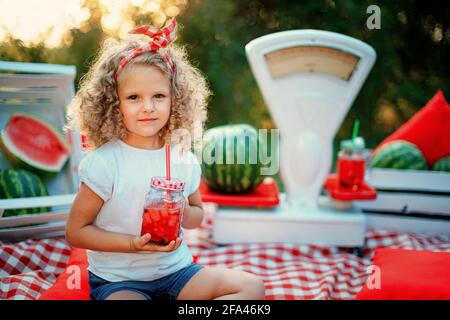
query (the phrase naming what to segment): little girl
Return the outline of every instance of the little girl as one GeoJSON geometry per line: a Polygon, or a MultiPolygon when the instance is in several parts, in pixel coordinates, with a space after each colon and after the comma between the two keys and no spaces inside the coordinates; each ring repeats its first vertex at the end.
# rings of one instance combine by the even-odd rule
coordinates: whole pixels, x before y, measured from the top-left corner
{"type": "MultiPolygon", "coordinates": [[[[180,237],[164,246],[149,243],[152,234],[140,235],[145,197],[153,176],[164,176],[165,170],[164,144],[172,142],[171,136],[178,129],[188,130],[193,135],[194,123],[200,122],[202,128],[206,117],[206,105],[209,94],[205,79],[189,62],[183,49],[170,43],[174,40],[176,23],[174,18],[162,30],[143,25],[129,33],[140,34],[139,39],[128,39],[121,43],[111,39],[105,42],[93,66],[82,80],[80,88],[68,109],[69,128],[77,128],[85,137],[90,152],[83,158],[79,166],[80,187],[71,209],[66,228],[66,239],[71,245],[87,249],[91,298],[100,300],[107,299],[264,299],[264,286],[262,281],[254,275],[236,270],[214,267],[203,267],[194,263],[181,231],[180,237]]],[[[170,156],[172,160],[171,175],[185,182],[184,195],[187,199],[182,222],[183,228],[190,229],[200,227],[204,214],[201,199],[198,189],[201,175],[200,165],[192,152],[179,144],[173,143],[170,156]]]]}

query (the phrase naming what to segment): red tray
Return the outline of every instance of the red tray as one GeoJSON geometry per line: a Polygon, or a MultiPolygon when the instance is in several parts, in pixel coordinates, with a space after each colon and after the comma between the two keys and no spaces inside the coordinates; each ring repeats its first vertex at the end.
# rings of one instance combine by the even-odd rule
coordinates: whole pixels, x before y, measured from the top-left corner
{"type": "Polygon", "coordinates": [[[242,194],[225,194],[212,191],[202,180],[200,184],[200,192],[203,202],[213,202],[219,205],[228,206],[251,207],[274,207],[279,205],[279,191],[276,182],[273,178],[267,177],[255,190],[250,193],[242,194]]]}
{"type": "Polygon", "coordinates": [[[327,181],[326,179],[325,187],[330,195],[333,199],[345,201],[360,200],[372,200],[376,199],[377,195],[377,191],[367,183],[364,183],[362,188],[355,191],[348,189],[343,188],[338,185],[337,178],[338,177],[334,174],[328,176],[327,181]]]}

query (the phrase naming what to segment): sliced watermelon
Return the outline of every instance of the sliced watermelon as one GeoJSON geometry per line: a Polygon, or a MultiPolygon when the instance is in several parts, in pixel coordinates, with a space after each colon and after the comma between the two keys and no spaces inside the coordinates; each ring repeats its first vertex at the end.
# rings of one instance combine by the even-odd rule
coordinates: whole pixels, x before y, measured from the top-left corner
{"type": "Polygon", "coordinates": [[[14,166],[23,168],[37,173],[43,175],[53,175],[59,173],[62,169],[68,158],[70,153],[70,148],[62,133],[49,123],[33,114],[20,112],[12,114],[6,126],[1,132],[0,143],[5,155],[14,166]]]}

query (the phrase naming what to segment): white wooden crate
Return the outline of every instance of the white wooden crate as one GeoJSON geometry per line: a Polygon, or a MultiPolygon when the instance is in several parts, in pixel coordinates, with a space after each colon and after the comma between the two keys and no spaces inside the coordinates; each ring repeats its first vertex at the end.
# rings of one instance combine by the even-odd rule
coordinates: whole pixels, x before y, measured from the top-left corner
{"type": "Polygon", "coordinates": [[[421,170],[410,170],[388,169],[373,168],[370,172],[368,180],[371,185],[381,190],[390,190],[413,191],[450,193],[450,173],[441,171],[421,170]]]}
{"type": "Polygon", "coordinates": [[[386,228],[398,231],[406,231],[431,234],[450,234],[450,173],[424,170],[372,169],[368,181],[379,192],[376,201],[355,201],[355,206],[364,211],[368,219],[368,226],[386,228]]]}
{"type": "MultiPolygon", "coordinates": [[[[61,130],[65,122],[65,114],[67,106],[74,95],[74,81],[76,73],[76,66],[35,63],[8,62],[0,61],[0,128],[3,129],[12,113],[19,111],[32,113],[42,117],[54,123],[61,130]]],[[[78,132],[72,131],[67,138],[71,145],[71,153],[68,162],[60,173],[53,178],[44,180],[50,196],[46,197],[11,199],[0,200],[0,239],[9,240],[19,240],[27,238],[38,238],[46,236],[62,235],[64,233],[65,223],[69,209],[78,188],[78,165],[82,155],[81,138],[78,132]],[[7,209],[38,207],[42,206],[49,207],[51,211],[43,213],[9,217],[1,217],[1,213],[7,209]]],[[[12,167],[5,157],[0,152],[0,168],[4,169],[12,167]]]]}

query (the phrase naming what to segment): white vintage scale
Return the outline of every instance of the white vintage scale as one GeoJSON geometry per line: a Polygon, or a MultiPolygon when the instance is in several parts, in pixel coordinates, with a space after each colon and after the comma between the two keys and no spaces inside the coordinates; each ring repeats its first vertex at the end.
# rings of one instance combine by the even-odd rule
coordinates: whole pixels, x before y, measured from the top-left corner
{"type": "Polygon", "coordinates": [[[219,207],[215,215],[214,238],[219,243],[254,242],[288,242],[357,247],[363,245],[365,230],[365,216],[350,205],[343,210],[330,204],[327,197],[320,195],[325,179],[330,172],[332,161],[332,146],[335,135],[374,64],[376,57],[374,49],[362,41],[338,33],[316,30],[293,30],[266,35],[256,39],[247,44],[245,48],[250,65],[266,103],[277,126],[280,130],[280,171],[287,193],[280,196],[281,203],[276,209],[227,208],[219,207]]]}

